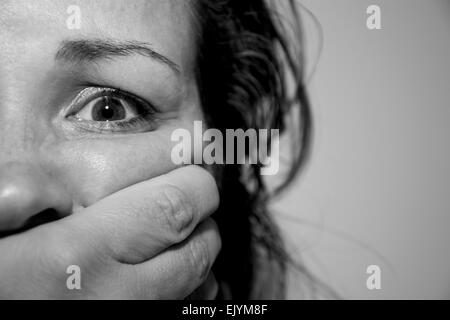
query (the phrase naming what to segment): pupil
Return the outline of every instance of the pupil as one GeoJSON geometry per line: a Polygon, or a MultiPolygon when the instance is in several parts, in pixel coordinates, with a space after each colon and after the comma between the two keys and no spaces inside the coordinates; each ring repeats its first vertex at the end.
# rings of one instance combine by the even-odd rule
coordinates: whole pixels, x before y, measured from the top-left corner
{"type": "Polygon", "coordinates": [[[105,106],[101,112],[102,113],[101,116],[106,119],[109,119],[114,117],[114,113],[113,109],[108,106],[105,106]]]}
{"type": "Polygon", "coordinates": [[[120,102],[116,99],[108,97],[104,97],[99,101],[95,104],[92,110],[92,117],[94,121],[102,121],[106,122],[111,121],[116,121],[125,119],[126,114],[125,110],[120,102]]]}

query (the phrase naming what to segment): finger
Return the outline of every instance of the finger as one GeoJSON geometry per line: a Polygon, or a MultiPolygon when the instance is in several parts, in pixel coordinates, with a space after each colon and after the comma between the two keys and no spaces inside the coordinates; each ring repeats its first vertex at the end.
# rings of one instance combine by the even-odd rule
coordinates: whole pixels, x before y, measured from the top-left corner
{"type": "Polygon", "coordinates": [[[206,281],[190,295],[189,295],[187,299],[192,300],[215,300],[217,296],[218,292],[218,284],[214,275],[213,272],[210,272],[206,281]]]}
{"type": "Polygon", "coordinates": [[[189,238],[182,243],[174,246],[155,257],[151,260],[134,266],[126,266],[134,269],[131,273],[135,275],[135,280],[136,296],[144,298],[161,299],[183,299],[204,283],[219,252],[221,247],[221,240],[217,226],[212,219],[207,219],[205,222],[201,223],[189,238]]]}
{"type": "Polygon", "coordinates": [[[88,242],[111,252],[114,258],[121,262],[133,264],[142,262],[152,257],[171,246],[184,240],[191,234],[197,224],[216,210],[219,202],[218,190],[214,179],[207,171],[197,166],[190,166],[180,168],[162,176],[131,186],[103,199],[92,206],[63,220],[66,226],[81,237],[90,237],[88,242]]]}

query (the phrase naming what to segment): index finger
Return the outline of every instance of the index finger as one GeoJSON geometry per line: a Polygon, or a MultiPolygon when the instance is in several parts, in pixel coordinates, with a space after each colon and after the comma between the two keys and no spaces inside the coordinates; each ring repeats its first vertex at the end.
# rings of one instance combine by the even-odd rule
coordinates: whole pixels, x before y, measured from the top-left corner
{"type": "Polygon", "coordinates": [[[105,247],[112,252],[114,258],[121,262],[133,264],[145,261],[171,246],[185,240],[192,232],[197,224],[205,219],[217,209],[219,202],[219,196],[217,186],[212,175],[205,170],[197,166],[188,166],[176,169],[167,174],[131,186],[109,196],[82,211],[65,219],[64,223],[77,233],[83,238],[90,237],[89,241],[105,247]]]}

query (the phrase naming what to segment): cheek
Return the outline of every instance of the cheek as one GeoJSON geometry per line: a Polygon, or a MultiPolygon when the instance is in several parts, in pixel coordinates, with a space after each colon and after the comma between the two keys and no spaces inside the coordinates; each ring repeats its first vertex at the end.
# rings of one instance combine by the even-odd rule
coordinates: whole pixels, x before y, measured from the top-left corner
{"type": "Polygon", "coordinates": [[[143,134],[103,140],[90,140],[68,141],[55,146],[52,160],[58,178],[66,187],[71,192],[75,207],[81,206],[86,207],[111,194],[136,183],[147,180],[166,173],[176,168],[171,160],[170,131],[167,131],[143,134]]]}

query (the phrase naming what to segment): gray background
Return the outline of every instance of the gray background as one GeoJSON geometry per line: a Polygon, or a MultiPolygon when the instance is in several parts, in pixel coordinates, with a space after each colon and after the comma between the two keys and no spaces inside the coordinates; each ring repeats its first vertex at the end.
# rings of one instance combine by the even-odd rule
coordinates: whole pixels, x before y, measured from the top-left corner
{"type": "MultiPolygon", "coordinates": [[[[320,22],[324,32],[324,50],[309,86],[314,111],[316,128],[313,154],[309,166],[290,192],[275,204],[278,220],[285,232],[290,251],[299,258],[320,278],[340,293],[343,298],[407,298],[450,298],[450,146],[450,0],[388,0],[384,1],[348,0],[301,0],[302,4],[311,10],[320,22]],[[366,27],[366,8],[374,3],[381,7],[382,30],[369,31],[366,27]],[[366,267],[374,264],[381,267],[381,290],[368,290],[366,286],[366,267]]],[[[304,15],[307,37],[308,65],[312,66],[317,56],[318,32],[310,17],[304,15]]],[[[298,281],[290,281],[290,298],[301,298],[300,279],[294,276],[298,281]]]]}

